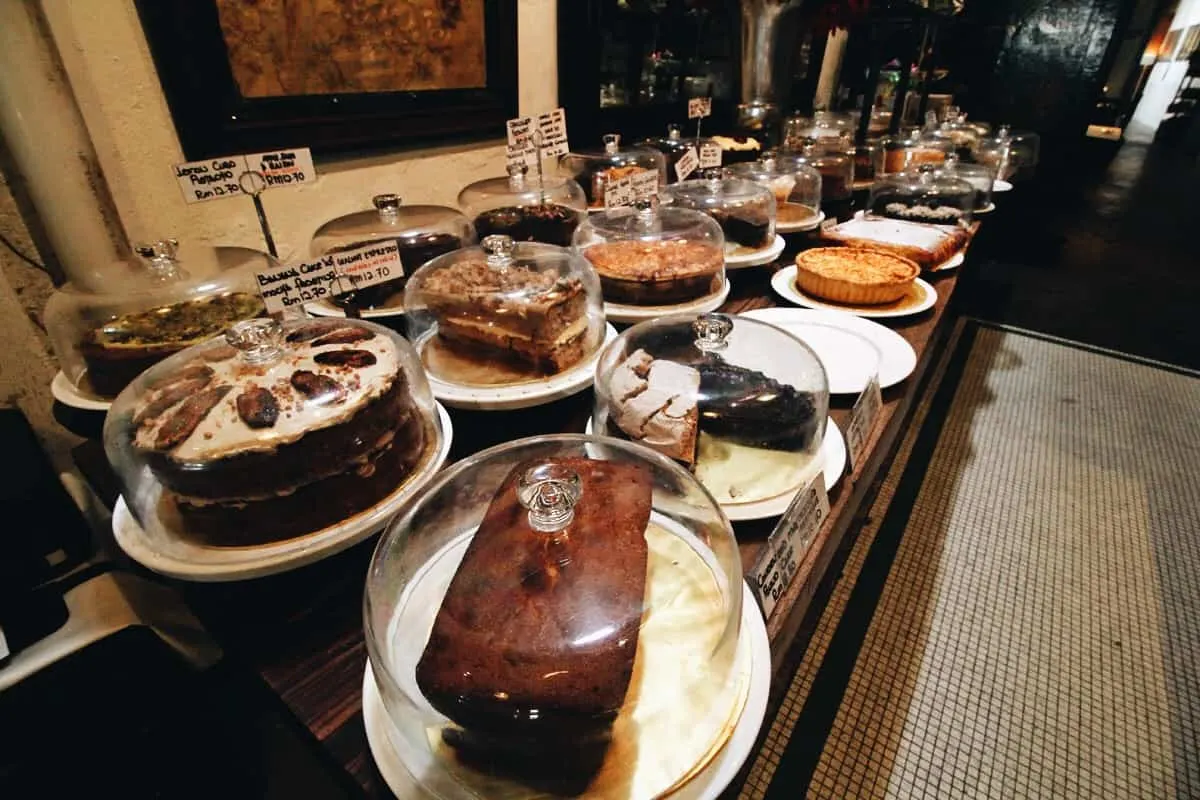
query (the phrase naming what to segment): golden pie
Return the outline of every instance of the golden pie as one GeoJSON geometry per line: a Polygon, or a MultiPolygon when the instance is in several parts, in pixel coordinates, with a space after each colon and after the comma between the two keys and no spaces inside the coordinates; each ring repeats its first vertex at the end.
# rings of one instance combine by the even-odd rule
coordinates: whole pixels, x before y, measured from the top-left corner
{"type": "Polygon", "coordinates": [[[795,283],[800,291],[825,300],[850,305],[876,305],[895,302],[904,297],[921,271],[914,261],[882,251],[853,247],[812,248],[796,256],[797,273],[795,283]]]}

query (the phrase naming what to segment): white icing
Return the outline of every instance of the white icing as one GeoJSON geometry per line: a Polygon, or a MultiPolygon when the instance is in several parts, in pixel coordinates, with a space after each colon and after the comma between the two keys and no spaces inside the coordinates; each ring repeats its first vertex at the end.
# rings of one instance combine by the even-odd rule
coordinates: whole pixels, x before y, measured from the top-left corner
{"type": "Polygon", "coordinates": [[[775,497],[795,489],[811,476],[815,462],[816,446],[808,451],[781,451],[743,445],[700,431],[694,474],[720,504],[730,504],[754,502],[775,497]]]}
{"type": "MultiPolygon", "coordinates": [[[[312,347],[310,342],[285,343],[282,358],[264,365],[250,365],[240,355],[218,362],[207,363],[215,373],[209,387],[228,385],[234,386],[197,426],[190,436],[169,452],[172,459],[182,462],[204,462],[244,452],[268,452],[281,445],[295,441],[308,433],[344,422],[391,387],[400,368],[395,344],[385,335],[377,333],[371,340],[312,347]],[[248,426],[239,416],[236,406],[237,396],[252,386],[270,389],[279,407],[278,419],[272,427],[255,429],[248,426]],[[290,378],[297,370],[306,370],[335,379],[346,391],[345,399],[338,403],[322,403],[309,400],[291,385],[290,378]],[[339,350],[365,350],[375,354],[375,364],[359,368],[319,364],[313,359],[317,354],[339,350]]],[[[134,437],[135,447],[153,451],[159,429],[179,406],[177,404],[139,428],[134,437]]],[[[158,395],[150,391],[134,408],[134,417],[158,395]]]]}
{"type": "Polygon", "coordinates": [[[875,218],[856,218],[838,225],[834,231],[841,236],[865,239],[921,248],[932,252],[942,245],[949,233],[937,227],[901,221],[875,218]]]}
{"type": "Polygon", "coordinates": [[[690,461],[693,453],[683,451],[684,446],[690,439],[690,432],[694,427],[701,374],[695,368],[664,360],[653,360],[644,350],[638,350],[616,369],[612,386],[615,406],[613,412],[616,424],[628,435],[672,457],[690,461]],[[638,374],[649,369],[644,379],[638,374]]]}

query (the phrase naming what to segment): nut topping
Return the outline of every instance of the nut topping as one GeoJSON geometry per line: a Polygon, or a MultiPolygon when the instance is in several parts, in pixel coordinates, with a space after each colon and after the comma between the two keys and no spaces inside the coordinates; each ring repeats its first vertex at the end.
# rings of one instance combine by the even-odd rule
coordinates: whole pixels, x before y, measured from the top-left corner
{"type": "Polygon", "coordinates": [[[300,370],[293,373],[290,380],[292,386],[310,400],[317,403],[323,404],[340,403],[346,398],[346,390],[342,385],[330,377],[306,370],[300,370]]]}
{"type": "Polygon", "coordinates": [[[198,362],[191,362],[180,370],[153,382],[148,388],[155,390],[162,389],[180,381],[198,379],[211,380],[214,373],[213,369],[205,364],[198,362]]]}
{"type": "Polygon", "coordinates": [[[331,333],[340,329],[360,330],[355,326],[349,325],[345,321],[331,320],[325,320],[304,324],[294,329],[286,335],[286,341],[293,343],[306,342],[331,333]]]}
{"type": "Polygon", "coordinates": [[[346,366],[358,368],[374,365],[377,359],[371,351],[352,349],[344,349],[319,353],[314,356],[314,361],[319,364],[325,365],[346,366]]]}
{"type": "Polygon", "coordinates": [[[369,340],[375,337],[375,332],[366,329],[352,326],[346,326],[335,330],[311,342],[311,347],[317,347],[334,344],[346,344],[369,340]]]}
{"type": "Polygon", "coordinates": [[[157,395],[134,418],[134,424],[139,426],[155,419],[177,403],[202,390],[210,383],[212,378],[210,369],[209,376],[184,379],[165,385],[157,395]]]}
{"type": "Polygon", "coordinates": [[[242,420],[251,428],[257,429],[273,427],[279,416],[279,406],[273,394],[267,389],[255,386],[248,389],[238,396],[236,400],[237,411],[242,420]]]}
{"type": "Polygon", "coordinates": [[[217,404],[222,400],[232,387],[228,385],[220,385],[194,394],[186,400],[168,417],[159,430],[155,442],[156,449],[165,450],[174,447],[186,440],[200,423],[217,404]]]}
{"type": "Polygon", "coordinates": [[[213,363],[224,361],[234,357],[238,352],[236,348],[226,344],[221,344],[205,350],[201,353],[201,357],[208,362],[213,363]]]}

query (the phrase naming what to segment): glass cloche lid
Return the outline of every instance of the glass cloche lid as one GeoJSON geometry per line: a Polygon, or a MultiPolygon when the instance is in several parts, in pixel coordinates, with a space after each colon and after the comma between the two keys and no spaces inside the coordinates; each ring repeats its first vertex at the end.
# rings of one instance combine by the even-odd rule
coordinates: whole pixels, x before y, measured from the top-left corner
{"type": "Polygon", "coordinates": [[[721,504],[754,503],[794,491],[808,483],[821,468],[819,453],[824,434],[829,405],[827,376],[817,356],[802,341],[776,327],[750,319],[714,313],[670,316],[632,326],[606,347],[597,367],[593,432],[647,445],[691,470],[721,504]]]}
{"type": "Polygon", "coordinates": [[[698,140],[694,137],[683,138],[680,125],[670,124],[668,128],[666,135],[661,137],[652,137],[636,143],[636,146],[655,149],[662,153],[666,160],[667,180],[668,184],[677,182],[676,165],[688,151],[694,148],[698,155],[701,144],[710,141],[707,137],[698,140]]]}
{"type": "Polygon", "coordinates": [[[672,306],[700,300],[721,293],[725,283],[724,264],[725,242],[721,228],[711,216],[699,211],[669,206],[654,207],[653,203],[643,202],[636,207],[620,208],[590,215],[575,233],[574,247],[592,264],[599,276],[604,298],[607,303],[637,306],[672,306]]]}
{"type": "Polygon", "coordinates": [[[383,241],[393,241],[398,245],[404,274],[395,279],[336,296],[333,302],[343,306],[352,304],[361,309],[401,308],[404,279],[429,260],[439,255],[475,243],[475,233],[470,221],[460,212],[452,208],[434,205],[404,205],[397,194],[383,194],[372,197],[373,208],[348,214],[326,222],[317,229],[310,243],[310,255],[315,257],[383,241]]]}
{"type": "Polygon", "coordinates": [[[1035,133],[1024,131],[1015,131],[1005,124],[997,128],[994,135],[980,138],[973,149],[974,160],[996,169],[998,178],[1006,180],[1013,178],[1024,179],[1032,176],[1038,163],[1040,154],[1040,137],[1035,133]]]}
{"type": "Polygon", "coordinates": [[[930,164],[919,169],[888,176],[877,181],[871,189],[869,209],[874,215],[912,222],[949,225],[970,222],[976,201],[976,191],[972,184],[946,170],[939,170],[930,164]]]}
{"type": "Polygon", "coordinates": [[[173,353],[217,335],[233,323],[265,313],[254,274],[279,268],[279,262],[268,254],[248,248],[183,245],[171,238],[135,246],[136,258],[109,271],[111,283],[104,292],[85,292],[68,283],[48,300],[43,318],[62,372],[81,395],[110,400],[144,370],[173,353]]]}
{"type": "Polygon", "coordinates": [[[516,241],[533,241],[565,247],[570,246],[573,233],[586,211],[587,199],[577,181],[559,176],[530,174],[525,165],[510,165],[508,176],[484,179],[470,184],[462,189],[458,196],[458,203],[471,220],[480,239],[493,234],[507,235],[516,241]]]}
{"type": "Polygon", "coordinates": [[[775,241],[776,202],[774,194],[767,188],[755,182],[737,177],[725,177],[722,170],[707,170],[707,177],[682,182],[669,187],[664,191],[664,201],[676,207],[693,209],[708,214],[721,225],[727,254],[736,255],[751,253],[771,247],[775,241]]]}
{"type": "Polygon", "coordinates": [[[740,635],[744,592],[737,542],[716,502],[688,471],[661,454],[628,442],[578,434],[522,439],[481,452],[444,471],[391,525],[377,546],[367,575],[364,610],[369,661],[400,757],[425,791],[442,800],[486,798],[662,797],[685,785],[724,744],[745,705],[747,639],[740,635]]]}
{"type": "Polygon", "coordinates": [[[970,184],[976,190],[974,210],[978,211],[988,208],[991,204],[995,173],[992,167],[982,164],[965,162],[960,159],[956,152],[948,155],[939,173],[963,180],[970,184]]]}
{"type": "Polygon", "coordinates": [[[814,167],[795,159],[780,159],[772,152],[757,162],[731,165],[727,170],[730,175],[752,181],[767,188],[775,196],[777,228],[781,232],[804,229],[816,225],[819,218],[822,183],[821,175],[814,167]]]}
{"type": "Polygon", "coordinates": [[[175,561],[188,561],[197,548],[230,548],[221,560],[227,564],[253,559],[258,545],[290,541],[308,549],[345,533],[345,525],[380,525],[435,467],[444,436],[423,371],[410,344],[387,328],[356,320],[299,320],[283,322],[265,318],[236,323],[221,336],[173,355],[140,375],[115,400],[103,426],[106,454],[120,482],[122,495],[154,550],[175,561]]]}
{"type": "Polygon", "coordinates": [[[598,350],[604,339],[605,327],[599,279],[587,260],[568,249],[538,243],[515,242],[507,236],[493,235],[484,239],[480,247],[467,248],[436,258],[411,276],[405,294],[407,332],[436,388],[438,382],[460,386],[498,386],[540,381],[579,366],[598,350]]]}
{"type": "Polygon", "coordinates": [[[915,168],[927,164],[940,164],[944,162],[946,154],[953,151],[954,146],[949,139],[938,137],[915,128],[907,128],[892,136],[887,136],[882,138],[883,156],[883,174],[892,174],[915,168]]]}
{"type": "Polygon", "coordinates": [[[561,173],[578,181],[587,197],[589,208],[600,209],[605,208],[605,191],[610,182],[643,171],[656,171],[659,176],[659,186],[665,186],[667,181],[666,159],[660,151],[646,147],[621,148],[619,134],[605,134],[602,150],[571,152],[560,157],[559,168],[561,173]]]}

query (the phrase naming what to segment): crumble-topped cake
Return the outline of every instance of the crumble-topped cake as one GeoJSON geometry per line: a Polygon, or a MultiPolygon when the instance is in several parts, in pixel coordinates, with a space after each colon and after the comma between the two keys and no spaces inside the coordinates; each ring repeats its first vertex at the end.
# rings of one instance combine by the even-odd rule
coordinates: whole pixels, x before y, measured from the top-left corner
{"type": "Polygon", "coordinates": [[[809,249],[796,256],[797,271],[796,284],[800,290],[826,300],[852,305],[872,305],[893,302],[903,298],[920,272],[920,267],[913,261],[879,250],[851,247],[809,249]]]}
{"type": "Polygon", "coordinates": [[[719,291],[723,277],[724,253],[716,244],[682,240],[655,240],[649,241],[628,240],[594,244],[582,252],[599,274],[605,299],[611,302],[638,305],[665,305],[698,299],[719,291]]]}

